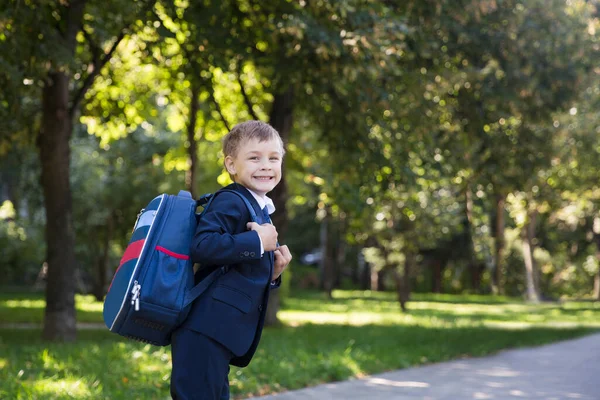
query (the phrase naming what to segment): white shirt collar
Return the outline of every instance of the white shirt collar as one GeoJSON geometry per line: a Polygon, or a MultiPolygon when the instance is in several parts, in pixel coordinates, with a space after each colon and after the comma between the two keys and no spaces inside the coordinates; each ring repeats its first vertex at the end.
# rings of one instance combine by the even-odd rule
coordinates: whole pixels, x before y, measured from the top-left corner
{"type": "Polygon", "coordinates": [[[273,201],[268,197],[266,195],[263,197],[260,196],[251,190],[249,189],[247,190],[251,193],[258,203],[261,209],[263,209],[266,204],[269,215],[270,214],[271,214],[275,211],[275,207],[273,201]]]}

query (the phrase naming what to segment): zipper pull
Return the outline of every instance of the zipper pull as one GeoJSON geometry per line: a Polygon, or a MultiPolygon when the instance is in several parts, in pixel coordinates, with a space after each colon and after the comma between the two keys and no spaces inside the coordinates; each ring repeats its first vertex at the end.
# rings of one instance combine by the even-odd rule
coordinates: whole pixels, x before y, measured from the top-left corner
{"type": "Polygon", "coordinates": [[[136,228],[138,223],[141,216],[145,210],[143,207],[137,215],[136,222],[135,220],[134,226],[132,230],[132,232],[134,232],[136,228]]]}
{"type": "Polygon", "coordinates": [[[134,283],[131,293],[132,293],[131,304],[135,306],[135,311],[139,311],[139,300],[141,288],[141,286],[136,279],[134,283]]]}

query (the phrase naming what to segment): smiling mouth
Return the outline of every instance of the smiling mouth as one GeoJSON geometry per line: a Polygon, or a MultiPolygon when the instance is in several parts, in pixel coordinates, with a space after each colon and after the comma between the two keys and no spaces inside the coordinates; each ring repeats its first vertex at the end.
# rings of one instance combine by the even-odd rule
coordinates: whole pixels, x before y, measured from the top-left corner
{"type": "Polygon", "coordinates": [[[255,177],[255,179],[263,181],[269,181],[273,179],[273,177],[255,177]]]}

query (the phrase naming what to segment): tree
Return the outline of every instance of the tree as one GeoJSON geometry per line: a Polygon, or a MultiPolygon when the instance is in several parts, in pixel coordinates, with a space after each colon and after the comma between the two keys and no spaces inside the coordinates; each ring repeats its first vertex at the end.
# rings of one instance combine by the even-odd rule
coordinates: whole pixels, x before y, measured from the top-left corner
{"type": "MultiPolygon", "coordinates": [[[[43,337],[50,340],[69,341],[74,340],[76,336],[74,297],[76,264],[70,174],[70,142],[76,117],[78,116],[83,98],[102,68],[108,63],[117,47],[139,16],[145,18],[154,1],[123,2],[115,0],[109,3],[77,0],[66,3],[47,0],[40,2],[22,2],[12,1],[11,7],[4,20],[11,28],[3,41],[3,45],[24,44],[9,60],[9,65],[26,76],[22,82],[32,82],[37,90],[31,97],[41,99],[39,113],[40,117],[39,130],[35,133],[41,167],[41,177],[46,215],[46,232],[48,269],[43,337]]],[[[17,86],[11,98],[24,102],[19,89],[17,86]]],[[[37,113],[27,116],[30,121],[37,117],[37,113]]],[[[11,53],[5,48],[3,54],[11,53]]]]}
{"type": "MultiPolygon", "coordinates": [[[[428,64],[447,66],[446,73],[433,68],[431,81],[435,88],[430,98],[437,102],[447,104],[456,124],[462,128],[458,139],[454,136],[444,144],[455,154],[465,155],[464,161],[456,160],[456,167],[463,170],[465,194],[469,194],[472,186],[480,182],[485,187],[491,182],[493,190],[490,197],[495,198],[497,216],[494,285],[497,291],[501,291],[501,259],[503,243],[503,204],[506,193],[535,186],[535,173],[548,164],[552,154],[552,148],[543,131],[534,126],[551,123],[551,112],[567,108],[580,89],[593,63],[586,55],[593,42],[587,29],[591,8],[583,2],[564,3],[560,1],[519,3],[514,1],[485,3],[468,1],[455,8],[451,5],[439,6],[437,15],[444,16],[432,28],[436,30],[432,35],[440,38],[439,50],[428,64]]],[[[535,240],[534,226],[535,206],[522,228],[529,233],[523,236],[526,242],[535,240]]]]}

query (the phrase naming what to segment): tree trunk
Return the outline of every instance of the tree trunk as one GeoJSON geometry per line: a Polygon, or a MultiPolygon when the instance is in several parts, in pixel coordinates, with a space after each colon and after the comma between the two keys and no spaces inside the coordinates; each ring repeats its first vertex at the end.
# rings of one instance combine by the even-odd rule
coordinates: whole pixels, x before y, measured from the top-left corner
{"type": "MultiPolygon", "coordinates": [[[[288,143],[293,124],[293,89],[291,85],[284,92],[275,94],[269,119],[269,123],[278,131],[285,145],[288,143]]],[[[285,236],[287,232],[287,225],[288,221],[287,214],[286,201],[288,196],[287,189],[287,185],[283,166],[281,181],[277,186],[270,194],[276,207],[276,211],[273,216],[272,220],[277,229],[280,244],[285,244],[285,236]]],[[[265,321],[265,325],[274,325],[278,323],[277,313],[279,309],[280,303],[279,292],[275,290],[270,293],[268,306],[265,321]]]]}
{"type": "Polygon", "coordinates": [[[351,274],[350,276],[352,284],[356,287],[360,287],[361,283],[361,272],[365,266],[364,263],[364,259],[361,260],[362,256],[363,255],[359,252],[354,263],[351,268],[351,274]]]}
{"type": "Polygon", "coordinates": [[[383,292],[387,290],[387,286],[386,275],[387,277],[389,271],[394,268],[386,266],[377,272],[377,280],[378,284],[377,287],[377,291],[379,291],[383,292]]]}
{"type": "Polygon", "coordinates": [[[374,291],[378,291],[379,289],[379,273],[376,269],[371,267],[370,270],[370,290],[374,291]]]}
{"type": "Polygon", "coordinates": [[[333,256],[335,259],[334,265],[335,267],[335,271],[334,288],[340,288],[342,285],[343,275],[346,268],[346,241],[344,240],[345,228],[345,221],[343,217],[340,217],[338,220],[337,227],[335,231],[336,234],[335,239],[336,240],[335,253],[333,256]]]}
{"type": "Polygon", "coordinates": [[[413,251],[409,251],[405,253],[405,261],[403,270],[403,274],[401,275],[397,268],[394,268],[394,277],[396,284],[396,289],[398,298],[402,311],[405,312],[407,311],[407,303],[410,298],[410,275],[415,266],[416,260],[416,255],[413,251]]]}
{"type": "Polygon", "coordinates": [[[102,245],[102,253],[98,260],[95,283],[92,291],[94,296],[97,301],[103,301],[106,289],[108,277],[108,264],[109,258],[110,242],[112,239],[112,234],[114,225],[112,212],[107,218],[106,223],[106,229],[104,238],[102,245]]]}
{"type": "Polygon", "coordinates": [[[494,270],[492,280],[492,290],[494,294],[503,294],[504,290],[502,280],[503,270],[503,256],[505,243],[504,236],[505,221],[504,218],[505,196],[502,194],[497,194],[496,197],[495,243],[494,266],[494,270]]]}
{"type": "Polygon", "coordinates": [[[480,292],[480,276],[476,259],[474,242],[473,237],[473,207],[472,192],[469,184],[467,185],[465,191],[465,232],[469,254],[468,257],[469,262],[468,269],[469,267],[470,285],[474,292],[480,292]]]}
{"type": "MultiPolygon", "coordinates": [[[[593,297],[594,299],[599,300],[600,300],[600,267],[599,269],[594,276],[593,297]]],[[[598,250],[596,254],[598,259],[599,261],[600,259],[600,250],[598,250]]]]}
{"type": "Polygon", "coordinates": [[[55,341],[72,341],[76,340],[75,285],[76,262],[74,250],[74,229],[72,219],[72,201],[69,175],[70,161],[70,150],[69,143],[72,131],[72,123],[69,116],[69,77],[63,72],[49,73],[47,85],[43,89],[42,100],[43,114],[41,126],[37,141],[41,165],[41,183],[43,190],[46,215],[46,236],[48,269],[46,291],[46,305],[42,338],[55,341]]]}
{"type": "Polygon", "coordinates": [[[539,302],[540,298],[536,285],[535,272],[536,271],[535,262],[533,255],[534,252],[535,222],[536,224],[537,210],[529,213],[528,221],[522,230],[523,256],[525,265],[526,273],[527,299],[532,302],[539,302]]]}
{"type": "Polygon", "coordinates": [[[357,258],[357,264],[358,284],[361,290],[366,290],[370,289],[370,265],[366,261],[363,253],[363,249],[361,248],[358,253],[357,258]]]}
{"type": "Polygon", "coordinates": [[[432,283],[432,293],[442,293],[442,281],[443,271],[445,267],[446,262],[436,258],[433,260],[432,283]]]}
{"type": "Polygon", "coordinates": [[[371,286],[372,284],[371,280],[372,274],[373,269],[370,263],[363,261],[364,263],[364,268],[361,272],[361,283],[360,285],[361,289],[366,290],[371,290],[371,286]]]}
{"type": "MultiPolygon", "coordinates": [[[[70,140],[73,128],[72,123],[75,107],[69,103],[69,90],[70,78],[65,70],[52,65],[42,92],[42,121],[37,139],[41,168],[41,182],[44,198],[46,221],[45,233],[47,246],[47,259],[48,267],[46,291],[46,304],[42,337],[47,340],[58,341],[72,341],[76,340],[75,279],[76,267],[74,229],[72,218],[72,200],[70,182],[70,140]]],[[[61,10],[64,18],[61,22],[65,53],[74,56],[77,43],[76,39],[83,19],[85,0],[73,0],[61,10]]]]}
{"type": "MultiPolygon", "coordinates": [[[[595,218],[594,217],[593,226],[594,240],[596,244],[596,257],[600,266],[600,216],[595,218]]],[[[595,299],[600,300],[600,268],[599,268],[594,278],[594,284],[593,295],[595,299]]]]}
{"type": "Polygon", "coordinates": [[[188,155],[188,163],[189,167],[187,171],[186,170],[185,182],[187,190],[191,193],[192,197],[195,198],[197,194],[196,189],[197,157],[197,144],[195,136],[197,121],[197,115],[199,108],[199,101],[200,85],[194,80],[192,80],[191,87],[190,112],[189,123],[187,129],[188,155]]]}
{"type": "Polygon", "coordinates": [[[331,234],[330,230],[331,226],[331,219],[330,210],[326,207],[325,209],[326,213],[325,217],[321,220],[320,231],[321,252],[322,256],[320,265],[321,273],[321,287],[330,299],[332,298],[332,292],[334,284],[334,261],[332,257],[332,247],[330,241],[331,234]]]}

